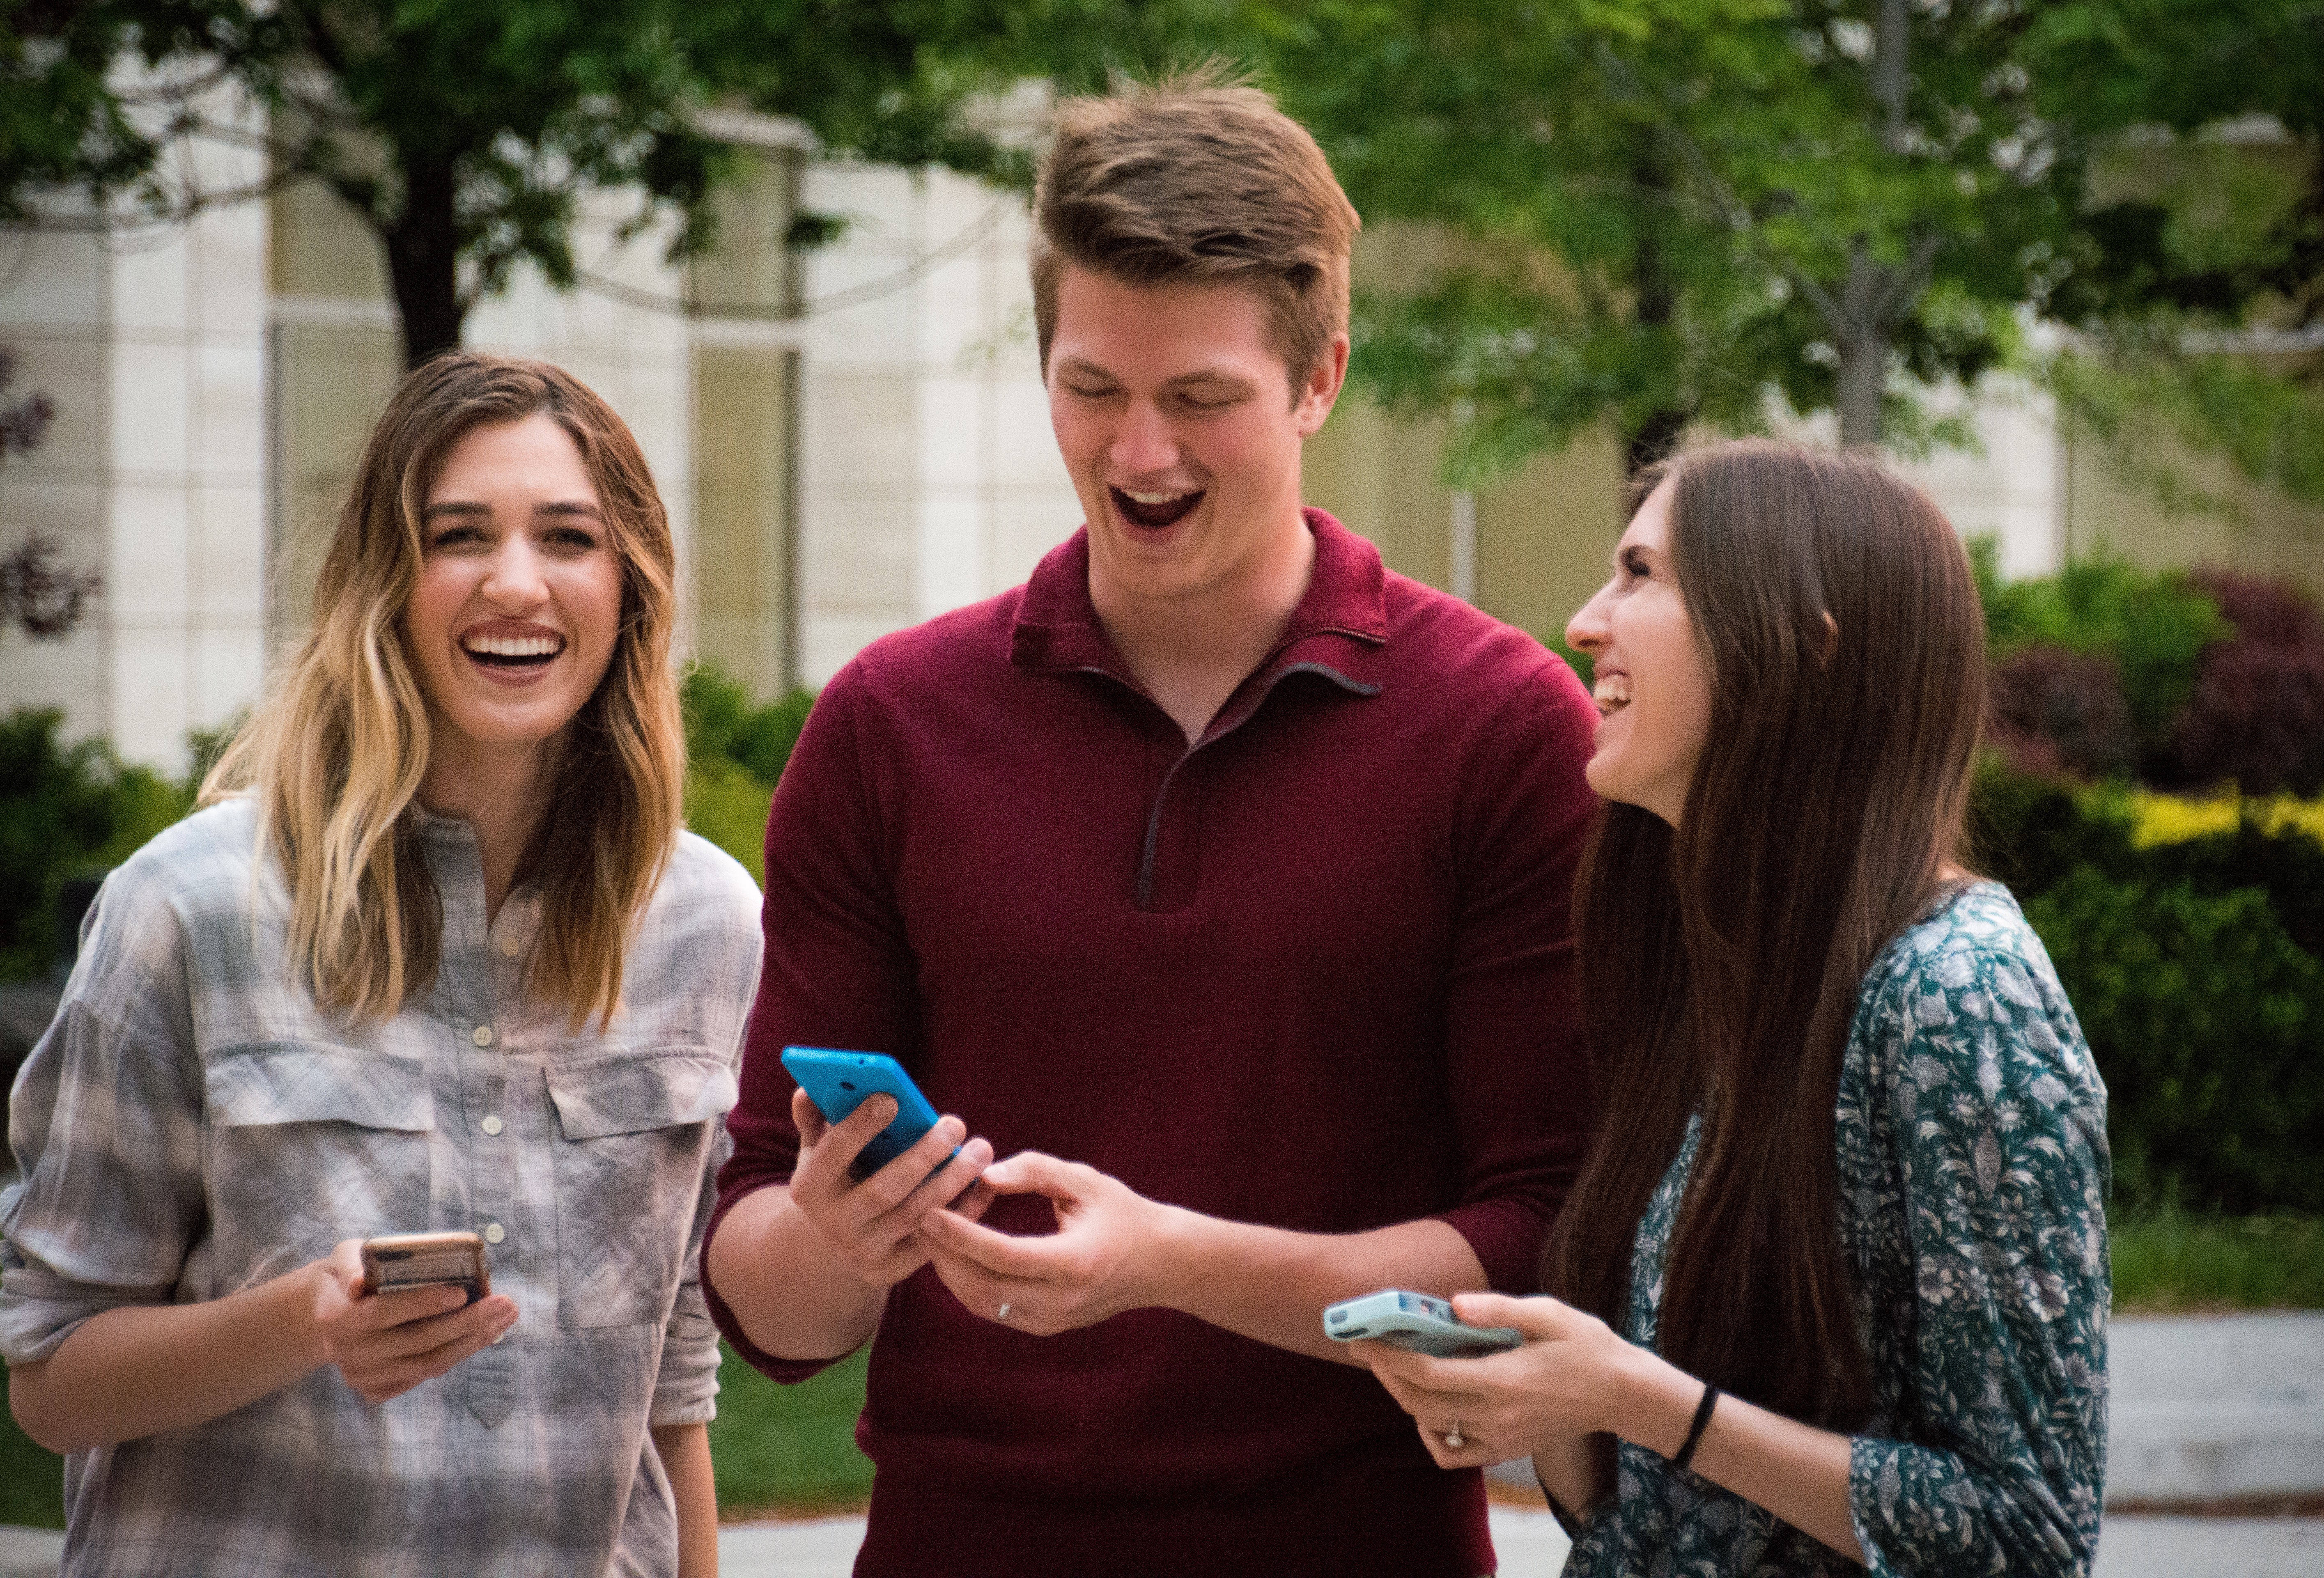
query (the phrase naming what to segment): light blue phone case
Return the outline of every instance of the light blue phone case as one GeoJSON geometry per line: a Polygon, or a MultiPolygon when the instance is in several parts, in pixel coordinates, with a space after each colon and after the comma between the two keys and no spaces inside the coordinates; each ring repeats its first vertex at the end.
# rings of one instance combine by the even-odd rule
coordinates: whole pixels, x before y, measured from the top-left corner
{"type": "Polygon", "coordinates": [[[886,1093],[898,1101],[899,1113],[860,1152],[853,1167],[858,1177],[867,1177],[909,1149],[936,1123],[939,1116],[900,1065],[887,1055],[793,1046],[786,1048],[779,1060],[828,1121],[838,1124],[871,1094],[886,1093]]]}
{"type": "Polygon", "coordinates": [[[1459,1320],[1449,1302],[1428,1295],[1390,1288],[1333,1305],[1323,1313],[1325,1335],[1342,1342],[1370,1338],[1439,1357],[1462,1357],[1503,1351],[1520,1345],[1523,1335],[1513,1327],[1474,1327],[1459,1320]]]}

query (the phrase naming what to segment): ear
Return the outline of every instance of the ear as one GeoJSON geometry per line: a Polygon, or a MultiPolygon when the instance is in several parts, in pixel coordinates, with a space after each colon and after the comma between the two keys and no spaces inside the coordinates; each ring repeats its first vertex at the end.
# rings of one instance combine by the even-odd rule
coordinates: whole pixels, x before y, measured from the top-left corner
{"type": "Polygon", "coordinates": [[[1351,355],[1351,339],[1345,330],[1335,334],[1308,374],[1296,404],[1298,435],[1304,439],[1318,432],[1331,412],[1344,384],[1351,355]]]}

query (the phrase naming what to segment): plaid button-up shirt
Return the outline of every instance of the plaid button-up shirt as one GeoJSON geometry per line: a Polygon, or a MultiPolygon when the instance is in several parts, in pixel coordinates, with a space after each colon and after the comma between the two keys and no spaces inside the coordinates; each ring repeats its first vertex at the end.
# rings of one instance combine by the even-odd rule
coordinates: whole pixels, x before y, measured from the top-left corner
{"type": "Polygon", "coordinates": [[[520,889],[488,927],[479,852],[466,824],[420,816],[421,839],[443,903],[442,960],[434,980],[388,1022],[353,1028],[319,1011],[283,955],[288,900],[274,861],[256,858],[254,808],[238,800],[197,814],[149,844],[104,885],[57,1020],[23,1067],[13,1096],[10,1140],[23,1178],[0,1202],[0,1353],[13,1363],[44,1358],[83,1320],[112,1307],[214,1300],[324,1257],[344,1237],[468,1228],[488,1240],[492,1281],[521,1311],[503,1342],[383,1406],[364,1404],[327,1365],[250,1406],[205,1424],[70,1455],[66,1465],[69,1573],[674,1573],[675,1510],[647,1427],[703,1421],[714,1415],[718,1352],[695,1268],[761,948],[757,891],[737,863],[691,835],[682,837],[627,955],[622,1010],[573,1033],[564,1010],[526,998],[521,980],[541,926],[539,898],[520,889]]]}

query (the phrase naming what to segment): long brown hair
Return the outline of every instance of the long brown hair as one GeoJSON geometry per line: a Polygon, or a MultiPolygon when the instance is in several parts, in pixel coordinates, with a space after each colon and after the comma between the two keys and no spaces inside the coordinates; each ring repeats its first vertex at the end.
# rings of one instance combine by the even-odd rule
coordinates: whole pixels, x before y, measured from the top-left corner
{"type": "Polygon", "coordinates": [[[400,628],[418,577],[425,495],[452,448],[472,429],[548,414],[573,438],[595,488],[623,578],[620,630],[607,673],[569,727],[556,791],[518,871],[540,884],[545,927],[528,986],[543,1000],[569,1007],[574,1026],[617,1007],[630,927],[650,894],[680,827],[685,751],[670,652],[675,618],[675,553],[666,513],[637,441],[610,406],[572,375],[547,363],[462,352],[439,357],[410,373],[392,396],[365,448],[318,581],[314,625],[275,687],[203,783],[204,802],[250,790],[290,891],[290,953],[323,1007],[358,1021],[389,1017],[431,980],[439,960],[441,909],[408,811],[426,774],[430,734],[424,696],[400,628]]]}
{"type": "Polygon", "coordinates": [[[1563,1213],[1544,1269],[1551,1289],[1619,1327],[1628,1298],[1633,1237],[1649,1197],[1699,1108],[1703,1130],[1665,1265],[1656,1347],[1672,1362],[1750,1401],[1828,1427],[1853,1428],[1870,1409],[1868,1369],[1839,1230],[1834,1112],[1841,1060],[1863,977],[1881,948],[1941,893],[1946,863],[1958,857],[1983,703],[1983,621],[1966,552],[1934,504],[1868,459],[1751,440],[1688,453],[1641,476],[1632,511],[1665,475],[1672,478],[1671,562],[1713,687],[1709,732],[1676,829],[1644,808],[1614,803],[1599,813],[1577,879],[1576,909],[1583,1020],[1606,1100],[1606,1121],[1563,1213]]]}

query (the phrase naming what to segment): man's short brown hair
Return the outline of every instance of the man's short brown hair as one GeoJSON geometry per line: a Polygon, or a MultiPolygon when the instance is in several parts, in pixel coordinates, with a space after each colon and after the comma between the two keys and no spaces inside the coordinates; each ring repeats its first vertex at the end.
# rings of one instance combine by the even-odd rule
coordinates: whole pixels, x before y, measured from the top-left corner
{"type": "Polygon", "coordinates": [[[1107,97],[1065,99],[1055,112],[1055,140],[1042,161],[1035,194],[1031,272],[1041,365],[1046,369],[1057,319],[1059,283],[1068,263],[1132,284],[1234,282],[1256,291],[1267,307],[1270,340],[1286,365],[1295,394],[1349,318],[1349,253],[1360,221],[1313,137],[1259,89],[1234,82],[1214,67],[1107,97]]]}

